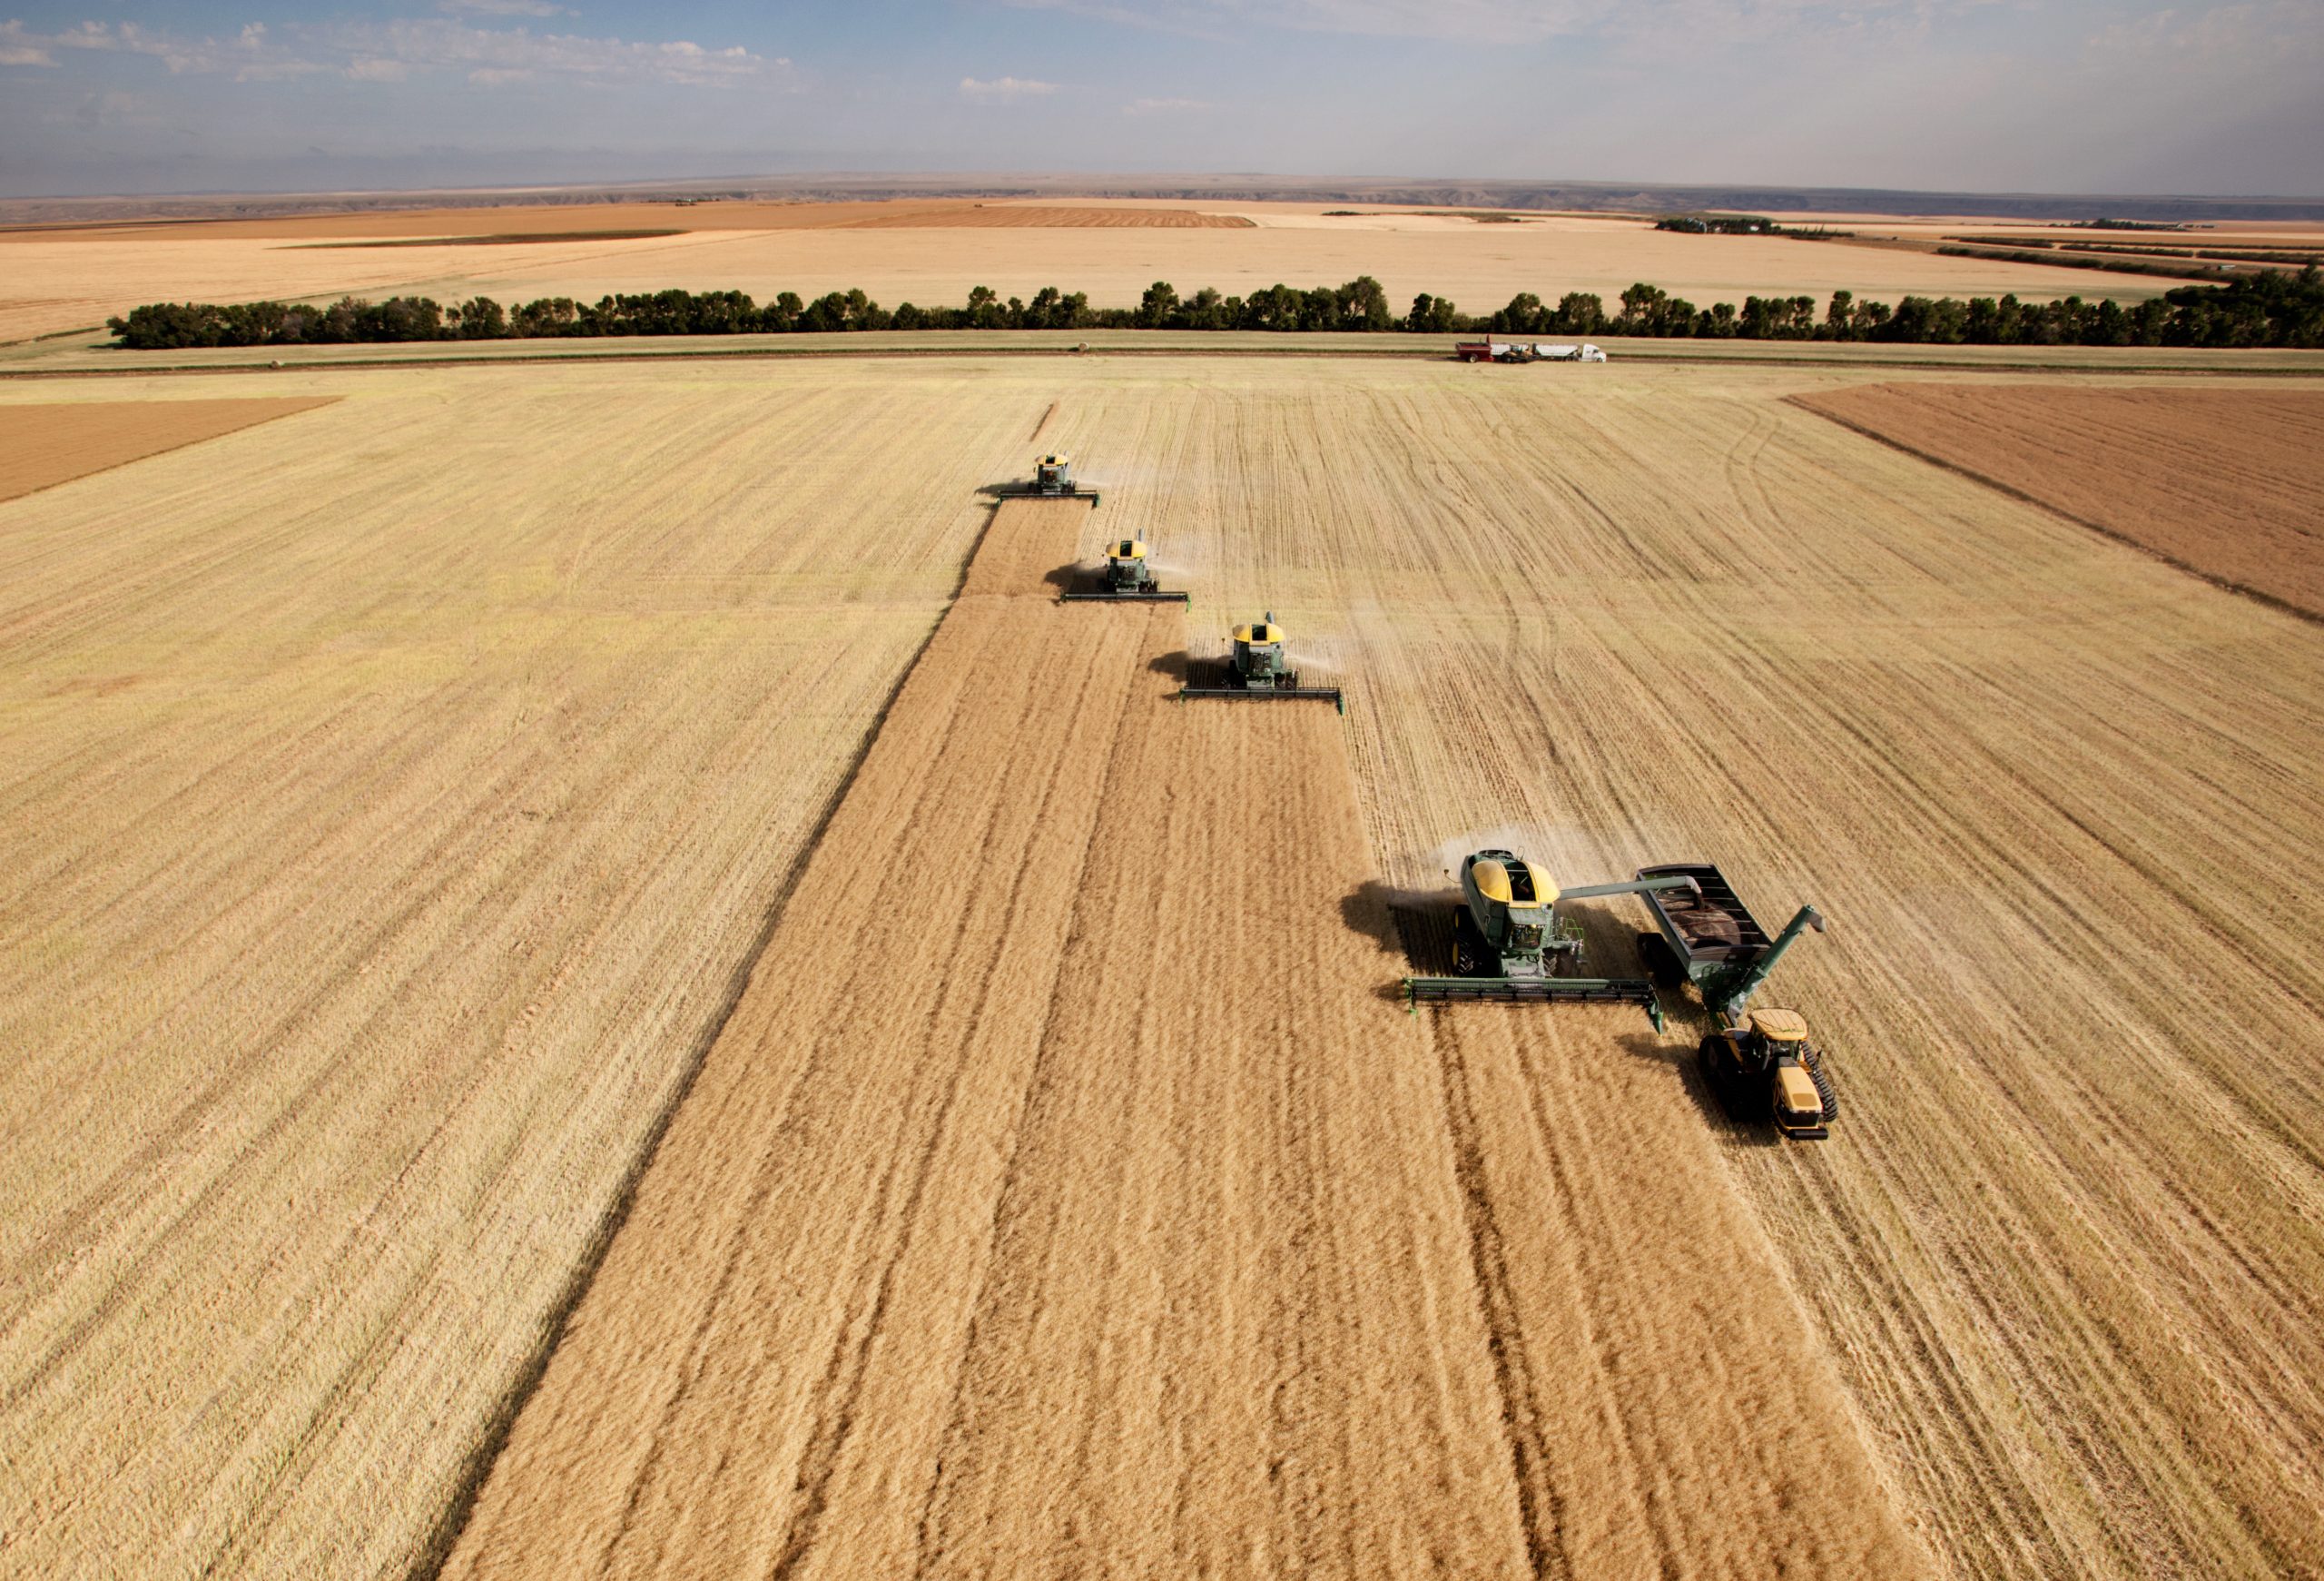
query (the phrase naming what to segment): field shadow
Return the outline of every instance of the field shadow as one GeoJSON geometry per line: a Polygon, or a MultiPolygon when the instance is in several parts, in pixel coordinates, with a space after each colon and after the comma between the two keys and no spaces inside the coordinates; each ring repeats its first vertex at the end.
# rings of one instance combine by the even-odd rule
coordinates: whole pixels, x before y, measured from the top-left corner
{"type": "MultiPolygon", "coordinates": [[[[1699,1072],[1693,1044],[1683,1041],[1674,1043],[1653,1034],[1641,1033],[1624,1035],[1616,1041],[1625,1052],[1643,1062],[1665,1067],[1690,1100],[1717,1145],[1731,1150],[1752,1151],[1780,1145],[1783,1140],[1771,1125],[1757,1124],[1732,1117],[1699,1072]]],[[[1680,1037],[1694,1030],[1690,1018],[1672,1018],[1680,1037]]]]}
{"type": "Polygon", "coordinates": [[[1187,652],[1182,649],[1175,651],[1157,654],[1147,662],[1147,667],[1149,672],[1162,676],[1181,685],[1191,684],[1192,662],[1187,652]]]}
{"type": "Polygon", "coordinates": [[[1078,591],[1095,585],[1097,578],[1078,561],[1054,568],[1043,577],[1043,583],[1062,592],[1078,591]]]}
{"type": "Polygon", "coordinates": [[[1341,919],[1349,931],[1370,941],[1377,952],[1393,961],[1397,978],[1381,983],[1377,997],[1401,1005],[1406,1003],[1402,976],[1443,975],[1452,972],[1453,953],[1450,897],[1421,896],[1374,879],[1367,879],[1344,894],[1340,901],[1341,919]]]}

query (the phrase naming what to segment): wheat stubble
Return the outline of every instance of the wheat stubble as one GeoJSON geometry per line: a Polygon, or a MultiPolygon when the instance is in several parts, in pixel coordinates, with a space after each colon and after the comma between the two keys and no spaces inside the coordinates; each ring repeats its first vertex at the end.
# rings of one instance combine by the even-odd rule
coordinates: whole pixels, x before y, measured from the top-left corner
{"type": "Polygon", "coordinates": [[[1327,707],[1168,703],[1177,610],[1058,606],[1028,572],[1070,558],[1084,507],[1004,505],[955,606],[913,671],[498,1464],[448,1566],[448,1575],[1403,1575],[1896,1573],[1916,1566],[1821,1358],[1758,1238],[1720,1196],[1718,1167],[1690,1103],[1660,1065],[1613,1086],[1624,1117],[1608,1126],[1531,1093],[1581,1081],[1541,1062],[1587,1059],[1615,1025],[1591,1017],[1541,1053],[1542,1020],[1491,1013],[1437,1030],[1401,1013],[1340,719],[1327,707]]]}

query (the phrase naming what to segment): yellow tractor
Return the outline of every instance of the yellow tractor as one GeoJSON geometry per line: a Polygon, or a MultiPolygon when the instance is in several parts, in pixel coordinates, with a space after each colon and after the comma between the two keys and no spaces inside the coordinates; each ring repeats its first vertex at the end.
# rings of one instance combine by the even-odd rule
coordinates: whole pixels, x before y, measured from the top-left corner
{"type": "Polygon", "coordinates": [[[1748,1009],[1738,1024],[1722,1025],[1699,1044],[1699,1062],[1706,1080],[1728,1112],[1741,1118],[1768,1117],[1783,1135],[1798,1140],[1824,1140],[1837,1113],[1837,1095],[1808,1038],[1806,1019],[1787,1009],[1748,1009]]]}

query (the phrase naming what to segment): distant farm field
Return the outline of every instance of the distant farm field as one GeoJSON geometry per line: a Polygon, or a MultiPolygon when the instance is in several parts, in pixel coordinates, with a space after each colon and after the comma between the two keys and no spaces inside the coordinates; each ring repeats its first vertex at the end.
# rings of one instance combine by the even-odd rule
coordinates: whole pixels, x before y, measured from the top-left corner
{"type": "MultiPolygon", "coordinates": [[[[339,402],[0,504],[0,1033],[6,1240],[0,1243],[0,1571],[389,1575],[445,1555],[458,1576],[626,1571],[1289,1573],[2299,1576],[2324,1568],[2324,1074],[2314,1056],[2324,898],[2290,881],[2324,845],[2324,646],[2316,627],[1797,405],[1863,381],[1844,369],[959,358],[281,372],[267,390],[339,402]],[[1692,1070],[1700,1013],[1471,1006],[1403,1014],[1392,907],[1439,907],[1461,853],[1507,844],[1577,884],[1655,861],[1718,860],[1764,916],[1813,900],[1832,918],[1768,990],[1817,1027],[1844,1103],[1831,1141],[1788,1146],[1718,1114],[1692,1070]],[[1177,667],[1265,608],[1348,706],[1168,703],[1177,667]],[[1057,607],[1050,578],[1117,534],[1142,537],[1193,611],[1057,607]],[[987,509],[975,491],[1068,449],[1104,505],[987,509]]],[[[1603,966],[1632,969],[1635,901],[1576,903],[1603,966]]],[[[183,399],[181,380],[0,388],[0,398],[183,399]]],[[[2049,410],[2001,377],[1922,387],[2049,410]]]]}
{"type": "Polygon", "coordinates": [[[1893,249],[1850,248],[1777,237],[1679,235],[1626,218],[1542,215],[1497,224],[1440,211],[1372,210],[1334,217],[1314,204],[1147,204],[1087,201],[1068,204],[938,202],[841,204],[576,205],[0,231],[0,341],[93,326],[143,301],[418,292],[448,300],[483,293],[504,301],[681,289],[741,289],[762,300],[862,288],[882,304],[959,305],[978,284],[1029,299],[1043,286],[1086,292],[1097,306],[1133,306],[1153,281],[1241,295],[1281,282],[1309,289],[1371,274],[1401,311],[1419,291],[1449,297],[1469,312],[1491,312],[1525,291],[1552,301],[1566,291],[1594,291],[1609,303],[1640,280],[1704,306],[1758,295],[1827,297],[1837,288],[1891,302],[1903,294],[2147,299],[2173,282],[1893,249]],[[318,241],[462,239],[441,247],[318,248],[318,241]],[[575,232],[651,228],[682,234],[590,241],[575,232]],[[529,230],[571,240],[493,241],[529,230]]]}

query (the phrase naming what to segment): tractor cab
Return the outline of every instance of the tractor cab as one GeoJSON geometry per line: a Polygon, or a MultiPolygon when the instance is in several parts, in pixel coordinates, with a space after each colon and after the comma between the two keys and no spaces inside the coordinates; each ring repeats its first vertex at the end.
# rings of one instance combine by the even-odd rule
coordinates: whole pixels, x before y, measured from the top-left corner
{"type": "Polygon", "coordinates": [[[1037,458],[1035,465],[1034,489],[1044,495],[1070,495],[1073,491],[1070,459],[1066,455],[1054,453],[1037,458]]]}

